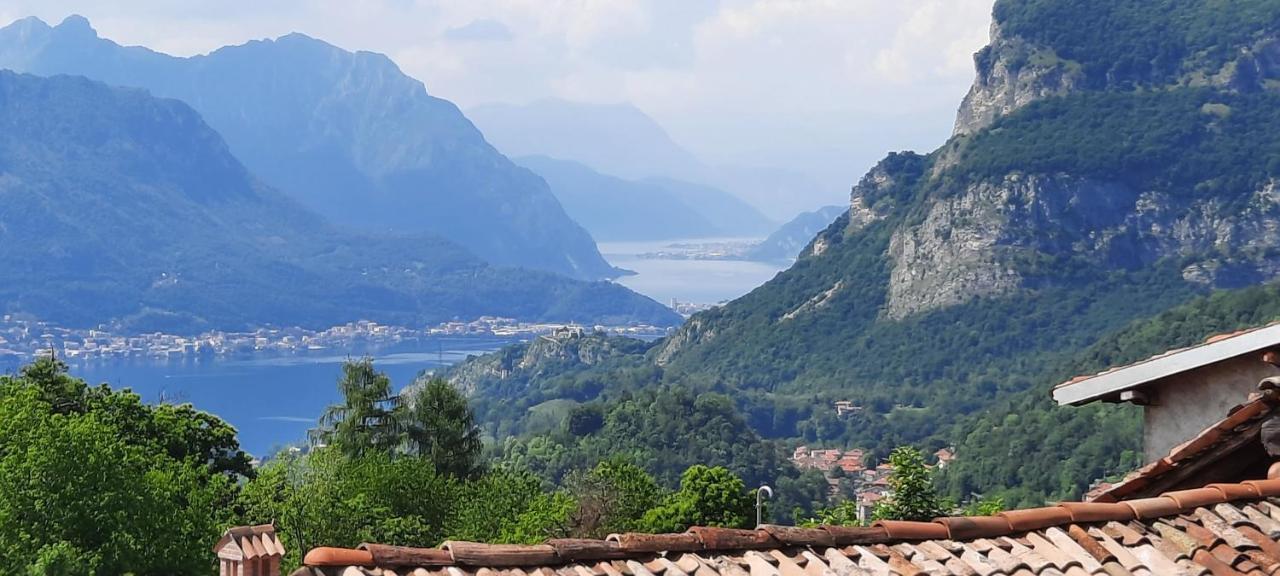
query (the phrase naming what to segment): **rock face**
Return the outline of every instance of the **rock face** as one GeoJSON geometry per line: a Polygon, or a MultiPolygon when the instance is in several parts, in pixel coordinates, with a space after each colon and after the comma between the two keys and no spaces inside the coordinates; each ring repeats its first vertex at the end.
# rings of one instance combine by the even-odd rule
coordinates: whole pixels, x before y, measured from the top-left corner
{"type": "Polygon", "coordinates": [[[541,336],[527,343],[509,346],[497,352],[477,357],[472,357],[450,368],[445,377],[455,386],[467,393],[502,382],[526,382],[546,374],[556,374],[572,368],[598,365],[611,359],[629,357],[642,354],[651,344],[638,340],[584,331],[579,328],[562,328],[553,334],[541,336]]]}
{"type": "Polygon", "coordinates": [[[1215,197],[1184,203],[1157,191],[1138,192],[1115,182],[1097,181],[1064,174],[1027,176],[1014,173],[998,183],[983,182],[966,187],[962,193],[933,204],[921,222],[895,230],[888,251],[893,262],[886,315],[896,319],[980,297],[1004,294],[1024,286],[1027,274],[1024,260],[1040,255],[1060,259],[1080,258],[1101,268],[1133,269],[1173,257],[1185,260],[1184,279],[1216,287],[1242,286],[1275,276],[1280,262],[1272,253],[1280,248],[1280,196],[1273,181],[1251,195],[1242,208],[1228,209],[1215,197]]]}
{"type": "Polygon", "coordinates": [[[991,25],[991,43],[975,55],[977,74],[976,80],[959,108],[954,130],[955,135],[972,134],[988,126],[997,119],[1042,98],[1069,93],[1083,83],[1084,77],[1078,67],[1057,57],[1050,49],[1034,46],[1017,37],[1005,37],[997,21],[991,25]]]}

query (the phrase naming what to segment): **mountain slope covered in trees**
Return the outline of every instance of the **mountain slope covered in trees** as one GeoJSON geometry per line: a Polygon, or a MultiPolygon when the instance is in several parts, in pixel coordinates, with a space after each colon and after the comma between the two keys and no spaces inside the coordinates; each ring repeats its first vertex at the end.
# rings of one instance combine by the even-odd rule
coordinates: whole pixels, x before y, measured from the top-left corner
{"type": "MultiPolygon", "coordinates": [[[[1134,463],[1127,444],[1108,439],[1133,436],[1133,419],[1101,409],[1047,411],[1047,388],[1071,366],[1093,366],[1086,350],[1127,326],[1213,292],[1261,284],[1280,273],[1280,139],[1280,71],[1273,56],[1280,50],[1280,4],[1259,0],[1233,0],[1230,10],[1206,3],[1171,0],[1158,9],[1145,2],[1001,0],[996,5],[991,45],[975,56],[978,78],[959,110],[955,137],[931,154],[891,153],[854,187],[848,211],[810,243],[790,270],[733,303],[692,317],[678,332],[626,359],[612,359],[615,375],[591,367],[506,375],[551,401],[559,394],[606,398],[641,375],[653,381],[708,391],[729,391],[753,429],[766,437],[834,447],[866,447],[881,455],[896,444],[961,445],[958,456],[989,472],[1036,461],[1016,482],[988,472],[970,474],[951,484],[958,493],[1019,489],[1010,504],[1078,496],[1091,480],[1134,463]],[[1018,417],[1009,407],[1037,406],[1038,437],[1004,425],[990,451],[973,442],[994,429],[992,418],[1018,417]],[[863,410],[837,417],[832,403],[848,399],[863,410]],[[1054,428],[1073,432],[1051,445],[1040,442],[1054,428]]],[[[1142,349],[1206,335],[1152,338],[1142,349]]]]}
{"type": "Polygon", "coordinates": [[[116,322],[130,329],[182,332],[275,324],[323,327],[360,319],[412,325],[485,315],[592,322],[673,321],[675,315],[657,303],[611,283],[577,281],[549,273],[491,267],[455,244],[425,236],[364,236],[340,230],[255,179],[196,112],[179,101],[155,98],[138,89],[117,89],[82,78],[63,76],[48,79],[0,71],[0,268],[6,280],[0,291],[3,313],[24,313],[65,325],[88,327],[116,322]]]}
{"type": "Polygon", "coordinates": [[[41,75],[76,74],[120,86],[145,88],[157,96],[177,98],[192,106],[225,138],[235,156],[264,181],[338,224],[373,233],[433,233],[459,244],[493,264],[547,270],[589,280],[619,275],[599,254],[590,235],[568,217],[541,178],[512,163],[493,148],[452,103],[430,95],[421,83],[407,76],[386,56],[367,52],[350,52],[300,34],[221,48],[206,55],[178,58],[137,47],[125,47],[99,37],[84,18],[72,16],[54,28],[35,18],[23,19],[0,30],[0,67],[41,75]]]}

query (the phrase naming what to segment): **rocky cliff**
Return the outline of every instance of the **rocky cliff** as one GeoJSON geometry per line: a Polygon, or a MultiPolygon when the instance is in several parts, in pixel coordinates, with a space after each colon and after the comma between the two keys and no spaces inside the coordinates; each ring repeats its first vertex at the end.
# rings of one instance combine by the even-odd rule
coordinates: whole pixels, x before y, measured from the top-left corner
{"type": "Polygon", "coordinates": [[[1002,32],[999,22],[992,22],[989,44],[974,56],[977,74],[973,85],[960,105],[954,129],[954,135],[972,134],[988,126],[996,119],[1043,98],[1068,93],[1083,84],[1083,75],[1078,64],[1061,59],[1050,49],[1032,44],[1019,37],[1010,37],[1002,32]]]}

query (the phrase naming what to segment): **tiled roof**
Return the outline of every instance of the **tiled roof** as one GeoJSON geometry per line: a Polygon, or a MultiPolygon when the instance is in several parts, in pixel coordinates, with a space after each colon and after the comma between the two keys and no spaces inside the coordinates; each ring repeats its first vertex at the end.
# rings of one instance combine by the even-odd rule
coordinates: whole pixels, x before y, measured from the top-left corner
{"type": "Polygon", "coordinates": [[[1055,399],[1061,404],[1079,404],[1095,400],[1123,390],[1150,383],[1184,371],[1241,355],[1266,349],[1280,344],[1280,321],[1263,326],[1210,336],[1201,343],[1193,346],[1170,350],[1124,366],[1112,367],[1095,374],[1081,375],[1055,386],[1053,393],[1055,399]]]}
{"type": "Polygon", "coordinates": [[[243,557],[249,559],[260,557],[281,556],[285,553],[284,548],[276,534],[274,526],[270,524],[238,527],[227,529],[212,550],[216,553],[224,551],[228,545],[234,546],[243,557]]]}
{"type": "Polygon", "coordinates": [[[1263,477],[1271,461],[1261,444],[1261,430],[1263,422],[1275,412],[1280,403],[1276,390],[1265,390],[1251,396],[1249,401],[1232,409],[1226,418],[1210,426],[1195,437],[1173,448],[1170,454],[1131,473],[1122,481],[1091,495],[1092,501],[1109,502],[1150,496],[1191,485],[1202,485],[1210,481],[1244,477],[1263,477]]]}
{"type": "Polygon", "coordinates": [[[881,522],[869,527],[839,527],[801,528],[764,526],[756,530],[695,528],[686,533],[662,535],[628,534],[612,536],[607,540],[553,540],[535,547],[448,542],[436,550],[365,545],[358,549],[314,548],[293,576],[835,576],[868,574],[1046,575],[1280,574],[1280,505],[1280,479],[1213,485],[1122,503],[1065,503],[1051,507],[1006,512],[994,517],[946,517],[929,522],[881,522]]]}

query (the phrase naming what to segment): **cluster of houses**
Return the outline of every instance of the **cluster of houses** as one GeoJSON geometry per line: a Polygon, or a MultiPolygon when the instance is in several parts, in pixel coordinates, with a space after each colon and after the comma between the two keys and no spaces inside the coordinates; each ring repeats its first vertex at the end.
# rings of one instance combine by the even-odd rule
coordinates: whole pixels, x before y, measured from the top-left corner
{"type": "MultiPolygon", "coordinates": [[[[812,449],[807,446],[797,446],[790,460],[799,470],[815,470],[824,472],[833,498],[848,498],[857,502],[859,517],[865,520],[880,501],[891,495],[891,488],[888,480],[893,468],[888,462],[868,463],[865,449],[856,448],[845,451],[834,449],[812,449]]],[[[941,448],[933,453],[936,468],[943,468],[955,459],[954,451],[949,448],[941,448]]]]}

